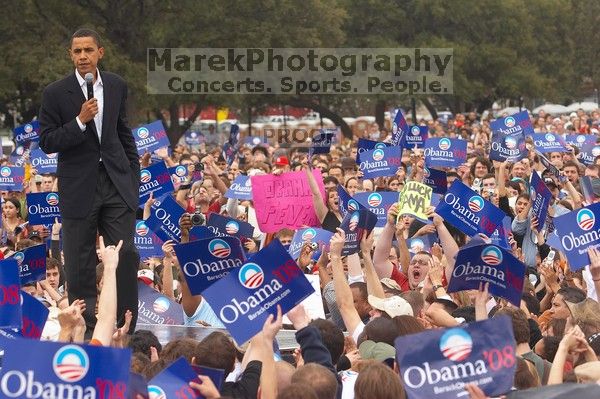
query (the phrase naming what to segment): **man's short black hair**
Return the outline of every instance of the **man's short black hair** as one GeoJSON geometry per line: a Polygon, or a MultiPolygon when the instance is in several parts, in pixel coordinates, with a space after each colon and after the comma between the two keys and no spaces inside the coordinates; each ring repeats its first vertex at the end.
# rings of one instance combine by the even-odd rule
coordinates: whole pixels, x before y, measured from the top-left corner
{"type": "Polygon", "coordinates": [[[162,350],[162,346],[159,341],[155,334],[148,330],[137,330],[132,335],[129,342],[129,346],[132,350],[132,352],[139,352],[144,354],[149,357],[151,357],[151,347],[155,347],[159,355],[162,350]]]}
{"type": "Polygon", "coordinates": [[[79,29],[72,35],[71,40],[71,45],[72,47],[73,39],[75,38],[88,37],[92,37],[98,47],[98,48],[102,47],[99,34],[95,31],[91,29],[83,28],[79,29]]]}

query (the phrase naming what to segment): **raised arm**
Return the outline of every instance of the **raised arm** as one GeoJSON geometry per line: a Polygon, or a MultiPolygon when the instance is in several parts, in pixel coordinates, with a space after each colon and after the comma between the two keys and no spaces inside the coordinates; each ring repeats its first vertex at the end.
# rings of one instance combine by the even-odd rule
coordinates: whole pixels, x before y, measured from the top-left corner
{"type": "Polygon", "coordinates": [[[373,264],[379,278],[383,278],[390,277],[394,266],[389,259],[389,256],[392,245],[392,241],[396,230],[396,220],[398,211],[397,208],[397,204],[393,204],[388,210],[388,212],[386,224],[382,230],[375,246],[373,257],[373,264]]]}
{"type": "Polygon", "coordinates": [[[493,161],[494,165],[499,197],[506,197],[508,194],[506,187],[506,174],[507,162],[493,161]]]}
{"type": "Polygon", "coordinates": [[[374,295],[379,298],[385,298],[385,293],[382,285],[373,265],[371,254],[371,249],[373,248],[374,240],[374,235],[372,232],[367,236],[365,235],[361,241],[361,253],[363,258],[364,268],[364,274],[366,282],[368,294],[374,295]]]}
{"type": "Polygon", "coordinates": [[[404,236],[404,232],[406,231],[407,227],[403,220],[398,220],[396,223],[396,238],[399,251],[399,257],[398,261],[402,272],[406,275],[408,275],[408,268],[411,259],[407,241],[404,236]]]}
{"type": "Polygon", "coordinates": [[[175,243],[171,239],[163,243],[162,249],[164,256],[163,264],[162,289],[162,293],[172,299],[175,299],[173,284],[173,267],[175,255],[173,248],[175,243]]]}
{"type": "Polygon", "coordinates": [[[459,250],[459,248],[456,242],[443,222],[443,219],[437,214],[433,213],[433,222],[438,234],[447,264],[445,271],[446,281],[449,282],[452,274],[455,263],[455,258],[459,250]]]}
{"type": "Polygon", "coordinates": [[[322,196],[321,192],[314,176],[312,172],[312,168],[310,166],[310,162],[305,169],[307,176],[308,181],[312,196],[312,200],[315,211],[318,218],[321,223],[323,222],[328,212],[328,209],[322,196]]]}
{"type": "MultiPolygon", "coordinates": [[[[192,317],[195,313],[202,300],[202,295],[192,295],[178,260],[176,256],[173,256],[173,261],[179,268],[179,272],[182,296],[181,304],[185,313],[188,317],[192,317]]],[[[185,243],[189,242],[189,232],[191,228],[191,222],[190,215],[184,213],[179,222],[181,233],[181,243],[185,243]]]]}
{"type": "Polygon", "coordinates": [[[344,231],[338,228],[337,231],[330,241],[330,258],[333,272],[334,288],[336,295],[336,302],[348,332],[352,334],[361,323],[360,317],[354,306],[352,292],[344,274],[341,254],[345,241],[345,236],[344,231]]]}
{"type": "Polygon", "coordinates": [[[105,248],[103,236],[99,236],[99,241],[100,251],[104,266],[103,280],[103,284],[98,303],[98,310],[97,321],[92,338],[99,341],[104,346],[110,346],[116,322],[117,304],[117,287],[116,270],[118,265],[119,255],[119,251],[122,245],[120,240],[116,247],[112,244],[105,248]]]}

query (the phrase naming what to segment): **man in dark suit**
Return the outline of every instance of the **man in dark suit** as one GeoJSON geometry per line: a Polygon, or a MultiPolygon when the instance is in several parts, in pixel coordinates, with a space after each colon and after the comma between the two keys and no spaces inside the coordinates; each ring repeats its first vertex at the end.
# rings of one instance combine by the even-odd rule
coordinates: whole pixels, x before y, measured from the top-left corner
{"type": "Polygon", "coordinates": [[[84,299],[86,303],[85,317],[89,335],[95,324],[95,311],[97,294],[96,281],[96,233],[103,236],[106,243],[114,245],[123,240],[117,272],[118,286],[118,323],[122,326],[126,310],[130,310],[134,315],[130,330],[133,332],[137,318],[137,273],[139,257],[133,241],[137,208],[139,200],[139,183],[140,169],[135,142],[126,117],[127,84],[119,75],[97,70],[97,64],[104,54],[98,34],[92,30],[81,29],[73,34],[69,51],[76,70],[66,77],[47,86],[44,92],[39,118],[40,124],[40,147],[47,153],[59,153],[57,170],[59,193],[59,205],[62,219],[63,245],[69,300],[84,299]],[[94,97],[88,100],[85,78],[86,73],[94,74],[94,97]]]}

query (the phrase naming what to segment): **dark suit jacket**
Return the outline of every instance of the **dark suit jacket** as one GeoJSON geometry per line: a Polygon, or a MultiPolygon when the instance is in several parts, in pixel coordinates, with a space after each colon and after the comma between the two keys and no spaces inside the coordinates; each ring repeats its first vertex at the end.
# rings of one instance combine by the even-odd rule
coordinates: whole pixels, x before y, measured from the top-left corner
{"type": "Polygon", "coordinates": [[[139,159],[134,139],[131,130],[127,125],[126,112],[127,86],[124,80],[118,75],[101,71],[104,95],[101,144],[98,138],[93,120],[87,124],[86,130],[82,132],[76,120],[85,99],[74,72],[66,77],[47,86],[43,93],[42,105],[39,112],[40,130],[40,148],[47,153],[58,153],[58,162],[57,171],[59,191],[59,205],[62,216],[68,218],[84,218],[90,212],[95,193],[99,170],[98,163],[101,158],[110,177],[128,207],[133,210],[137,209],[139,202],[139,159]]]}

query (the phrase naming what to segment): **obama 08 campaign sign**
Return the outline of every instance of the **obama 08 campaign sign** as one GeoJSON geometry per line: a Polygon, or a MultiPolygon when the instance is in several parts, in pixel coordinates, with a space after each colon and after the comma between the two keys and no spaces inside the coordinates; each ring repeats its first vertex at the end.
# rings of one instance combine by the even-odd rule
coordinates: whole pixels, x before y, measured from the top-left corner
{"type": "Polygon", "coordinates": [[[258,252],[245,263],[204,290],[202,294],[238,344],[242,344],[251,338],[262,329],[263,325],[269,314],[276,314],[277,305],[280,305],[284,314],[301,302],[315,291],[296,263],[289,255],[278,239],[274,241],[258,252]]]}
{"type": "Polygon", "coordinates": [[[1,338],[0,345],[4,352],[2,368],[0,375],[0,398],[34,398],[77,399],[126,398],[131,354],[131,350],[94,346],[57,343],[27,339],[11,339],[1,338]]]}
{"type": "Polygon", "coordinates": [[[465,384],[472,383],[478,385],[487,396],[495,396],[509,391],[512,387],[516,364],[515,342],[510,317],[500,316],[488,320],[472,323],[449,329],[434,329],[397,338],[395,342],[396,357],[404,387],[410,399],[446,399],[469,396],[465,390],[465,384]]]}

